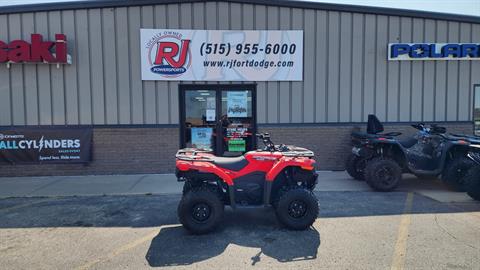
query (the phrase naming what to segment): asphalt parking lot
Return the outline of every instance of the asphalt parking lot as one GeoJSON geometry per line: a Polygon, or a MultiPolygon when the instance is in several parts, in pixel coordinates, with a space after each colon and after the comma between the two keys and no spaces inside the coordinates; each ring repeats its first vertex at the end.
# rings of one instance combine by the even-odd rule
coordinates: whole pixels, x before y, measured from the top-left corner
{"type": "Polygon", "coordinates": [[[480,269],[480,204],[474,202],[452,203],[440,202],[416,193],[408,192],[381,193],[366,191],[316,191],[320,206],[320,215],[312,228],[306,231],[289,231],[281,227],[270,209],[245,209],[234,212],[226,211],[224,220],[217,232],[200,236],[189,235],[178,223],[175,211],[181,195],[78,196],[60,197],[7,198],[0,200],[0,259],[3,269],[141,269],[155,267],[167,268],[171,267],[205,269],[238,269],[250,267],[261,269],[480,269]]]}

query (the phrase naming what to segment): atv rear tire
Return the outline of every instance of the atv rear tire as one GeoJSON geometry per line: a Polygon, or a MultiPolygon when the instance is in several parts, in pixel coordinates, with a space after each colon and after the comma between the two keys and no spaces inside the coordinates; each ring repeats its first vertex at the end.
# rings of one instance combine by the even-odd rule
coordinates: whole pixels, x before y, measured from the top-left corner
{"type": "Polygon", "coordinates": [[[307,189],[299,187],[295,187],[289,189],[282,193],[278,201],[277,206],[275,209],[278,220],[286,227],[293,230],[304,230],[309,228],[315,221],[319,212],[318,201],[313,192],[307,189]]]}
{"type": "Polygon", "coordinates": [[[398,164],[394,160],[385,158],[375,158],[367,163],[365,170],[365,179],[368,185],[374,190],[379,191],[385,192],[394,190],[399,184],[402,177],[402,170],[398,164]]]}
{"type": "Polygon", "coordinates": [[[476,167],[469,170],[465,177],[465,179],[467,194],[474,199],[480,201],[480,168],[476,167]]]}
{"type": "Polygon", "coordinates": [[[442,179],[448,186],[457,191],[461,191],[462,192],[466,191],[466,186],[465,177],[467,173],[475,164],[473,161],[466,157],[461,157],[453,160],[446,166],[442,175],[442,179]]]}
{"type": "Polygon", "coordinates": [[[349,175],[353,178],[357,180],[362,181],[365,179],[364,176],[364,172],[366,163],[365,159],[354,154],[350,154],[347,159],[346,162],[346,170],[349,175]]]}
{"type": "Polygon", "coordinates": [[[202,234],[210,232],[215,229],[215,228],[222,219],[224,211],[224,205],[216,192],[205,187],[201,187],[199,188],[192,188],[185,194],[180,202],[177,210],[180,223],[189,231],[194,234],[202,234]]]}

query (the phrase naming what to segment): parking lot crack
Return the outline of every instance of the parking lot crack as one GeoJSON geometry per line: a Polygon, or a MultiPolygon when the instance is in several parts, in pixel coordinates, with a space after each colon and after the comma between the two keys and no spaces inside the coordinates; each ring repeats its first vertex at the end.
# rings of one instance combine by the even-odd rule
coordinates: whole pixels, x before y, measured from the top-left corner
{"type": "Polygon", "coordinates": [[[130,191],[134,189],[141,181],[147,177],[147,175],[144,175],[141,177],[136,181],[132,185],[128,190],[130,191]]]}
{"type": "Polygon", "coordinates": [[[27,194],[30,195],[35,194],[37,192],[43,189],[56,184],[59,182],[64,180],[63,176],[58,179],[53,181],[39,187],[35,189],[29,193],[27,194]]]}
{"type": "Polygon", "coordinates": [[[261,258],[262,251],[259,251],[256,255],[251,258],[252,260],[252,264],[250,265],[254,266],[256,263],[260,262],[261,258]]]}
{"type": "Polygon", "coordinates": [[[40,200],[32,202],[21,204],[9,207],[1,208],[0,207],[0,212],[5,212],[10,211],[17,210],[28,207],[33,206],[46,202],[52,201],[52,199],[42,199],[44,200],[40,200]]]}
{"type": "Polygon", "coordinates": [[[435,222],[437,226],[438,227],[444,232],[447,234],[456,241],[465,245],[473,249],[478,250],[479,250],[478,248],[458,239],[456,236],[451,233],[445,228],[442,226],[440,224],[438,220],[438,215],[435,214],[434,217],[435,222]]]}

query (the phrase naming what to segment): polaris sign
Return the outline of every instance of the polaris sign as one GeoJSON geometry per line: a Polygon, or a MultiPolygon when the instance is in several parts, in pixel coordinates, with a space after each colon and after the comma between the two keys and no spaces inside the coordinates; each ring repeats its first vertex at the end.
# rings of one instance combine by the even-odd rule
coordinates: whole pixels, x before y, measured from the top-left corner
{"type": "Polygon", "coordinates": [[[480,60],[480,43],[390,43],[388,51],[388,60],[480,60]]]}

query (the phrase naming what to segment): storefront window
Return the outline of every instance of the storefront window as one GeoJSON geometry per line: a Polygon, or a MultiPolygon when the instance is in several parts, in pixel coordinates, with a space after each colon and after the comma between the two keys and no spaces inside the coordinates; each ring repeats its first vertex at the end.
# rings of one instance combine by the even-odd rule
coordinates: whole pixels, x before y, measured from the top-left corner
{"type": "Polygon", "coordinates": [[[480,85],[476,85],[474,89],[474,115],[475,131],[475,135],[480,136],[480,85]]]}
{"type": "Polygon", "coordinates": [[[252,91],[248,90],[232,90],[226,91],[222,91],[222,113],[221,111],[222,118],[227,119],[228,122],[223,126],[223,151],[222,155],[227,156],[236,156],[240,155],[248,150],[253,148],[254,139],[255,139],[253,132],[254,122],[252,115],[252,91]]]}
{"type": "Polygon", "coordinates": [[[190,91],[186,91],[185,96],[185,121],[184,125],[186,130],[185,137],[186,147],[193,147],[208,150],[215,150],[214,136],[216,124],[216,115],[215,111],[216,103],[216,91],[208,90],[192,90],[190,91]]]}

